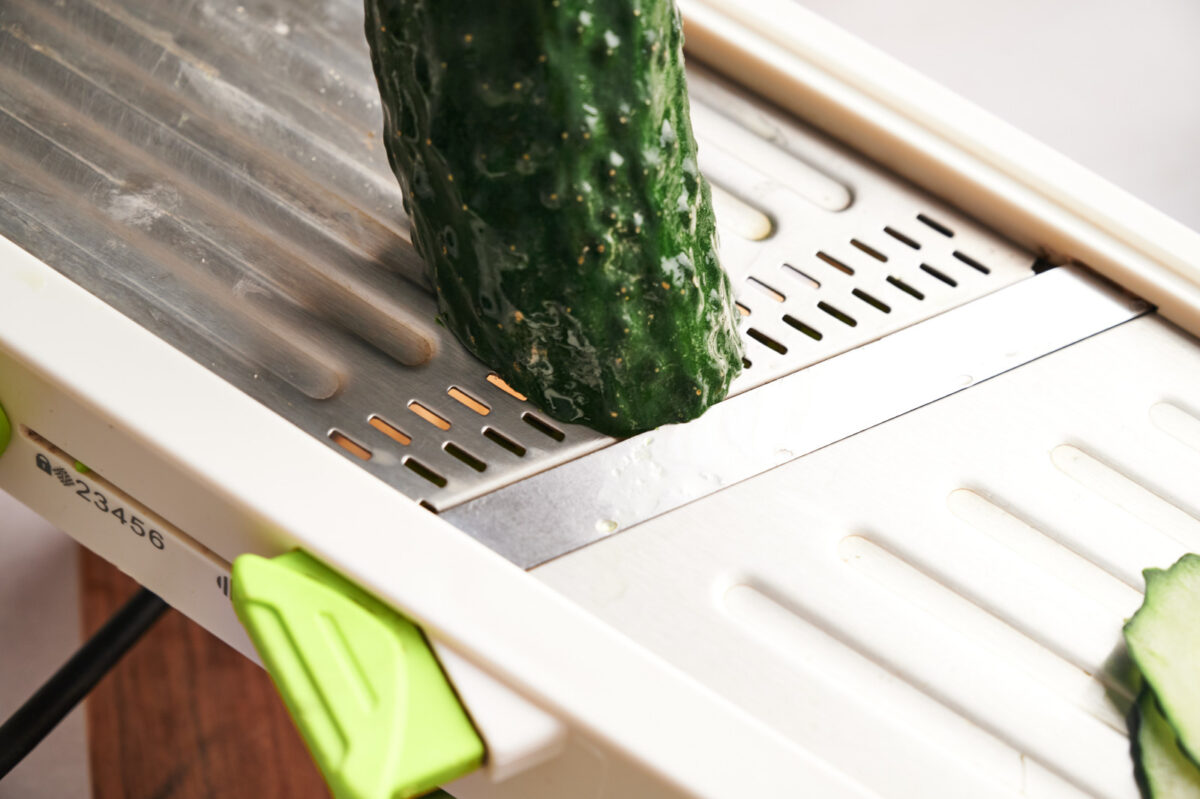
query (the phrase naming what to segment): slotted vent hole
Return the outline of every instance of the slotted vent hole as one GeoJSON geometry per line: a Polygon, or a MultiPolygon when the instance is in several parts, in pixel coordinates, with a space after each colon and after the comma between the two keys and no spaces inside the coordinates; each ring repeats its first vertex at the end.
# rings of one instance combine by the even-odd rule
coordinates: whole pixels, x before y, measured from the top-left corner
{"type": "Polygon", "coordinates": [[[435,471],[409,455],[402,460],[404,466],[434,485],[440,488],[444,488],[447,484],[447,479],[435,471]]]}
{"type": "Polygon", "coordinates": [[[957,281],[935,268],[926,264],[921,264],[921,270],[934,277],[940,281],[951,287],[957,287],[957,281]]]}
{"type": "Polygon", "coordinates": [[[418,402],[412,400],[408,406],[409,410],[430,424],[439,429],[444,431],[448,431],[452,424],[446,419],[434,411],[418,402]]]}
{"type": "Polygon", "coordinates": [[[532,413],[527,412],[522,414],[522,420],[531,427],[557,442],[562,442],[565,438],[565,434],[560,430],[540,418],[532,413]]]}
{"type": "Polygon", "coordinates": [[[446,442],[443,447],[444,451],[477,472],[483,472],[487,468],[487,464],[466,450],[451,442],[446,442]]]}
{"type": "Polygon", "coordinates": [[[935,231],[946,237],[953,237],[954,233],[951,229],[939,222],[924,214],[918,214],[917,218],[919,221],[935,231]]]}
{"type": "Polygon", "coordinates": [[[426,500],[420,500],[418,504],[423,508],[428,511],[434,514],[438,514],[438,511],[434,505],[426,500]]]}
{"type": "Polygon", "coordinates": [[[888,276],[887,282],[918,300],[924,300],[925,296],[923,293],[895,276],[888,276]]]}
{"type": "Polygon", "coordinates": [[[752,362],[748,358],[742,357],[741,359],[743,368],[749,370],[752,366],[752,362]]]}
{"type": "Polygon", "coordinates": [[[374,428],[398,443],[406,446],[412,443],[412,438],[397,427],[386,420],[377,415],[373,415],[368,418],[368,423],[374,428]]]}
{"type": "Polygon", "coordinates": [[[526,448],[498,431],[490,427],[486,427],[483,431],[484,436],[497,445],[518,457],[523,457],[526,453],[526,448]]]}
{"type": "Polygon", "coordinates": [[[498,374],[491,373],[486,377],[487,381],[501,390],[520,401],[526,401],[527,397],[514,389],[505,382],[498,374]]]}
{"type": "Polygon", "coordinates": [[[878,250],[856,239],[851,239],[851,245],[875,259],[881,262],[887,262],[888,257],[878,250]]]}
{"type": "Polygon", "coordinates": [[[753,277],[748,277],[747,281],[761,292],[765,294],[775,301],[781,303],[786,300],[786,296],[782,293],[765,283],[753,277]]]}
{"type": "Polygon", "coordinates": [[[790,264],[786,263],[782,265],[783,270],[791,277],[797,280],[812,289],[819,289],[821,285],[819,281],[809,275],[801,270],[790,264]]]}
{"type": "Polygon", "coordinates": [[[848,275],[853,275],[855,271],[851,267],[822,251],[816,253],[816,257],[838,270],[848,275]]]}
{"type": "Polygon", "coordinates": [[[990,269],[978,261],[959,251],[953,251],[953,257],[985,275],[990,274],[990,269]]]}
{"type": "Polygon", "coordinates": [[[919,250],[922,246],[918,242],[901,232],[887,225],[884,229],[885,233],[909,247],[915,250],[919,250]]]}
{"type": "Polygon", "coordinates": [[[474,397],[457,387],[450,387],[447,392],[449,396],[468,408],[480,415],[487,416],[491,411],[490,407],[474,397]]]}
{"type": "Polygon", "coordinates": [[[856,288],[852,292],[853,295],[867,304],[884,313],[891,313],[891,308],[887,304],[879,300],[866,292],[856,288]]]}
{"type": "Polygon", "coordinates": [[[364,461],[370,460],[372,456],[371,450],[351,438],[337,429],[333,429],[329,431],[329,437],[333,442],[352,455],[357,458],[364,461]]]}
{"type": "Polygon", "coordinates": [[[844,312],[829,304],[823,301],[818,303],[818,308],[827,314],[848,326],[853,327],[857,325],[857,321],[852,317],[844,312]]]}
{"type": "Polygon", "coordinates": [[[749,336],[759,343],[781,355],[786,354],[788,350],[786,346],[769,336],[754,328],[750,328],[747,332],[749,336]]]}
{"type": "Polygon", "coordinates": [[[751,310],[745,305],[739,302],[734,302],[737,309],[742,316],[748,316],[751,314],[751,310]]]}
{"type": "Polygon", "coordinates": [[[818,330],[798,319],[790,315],[786,315],[782,317],[785,323],[816,341],[820,341],[824,336],[818,330]]]}

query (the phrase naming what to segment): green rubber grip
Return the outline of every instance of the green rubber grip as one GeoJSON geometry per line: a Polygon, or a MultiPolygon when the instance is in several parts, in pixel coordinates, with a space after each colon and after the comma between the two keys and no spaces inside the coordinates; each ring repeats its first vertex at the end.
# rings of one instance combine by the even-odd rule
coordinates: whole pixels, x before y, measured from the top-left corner
{"type": "Polygon", "coordinates": [[[3,455],[11,440],[11,435],[12,431],[11,424],[2,406],[0,406],[0,455],[3,455]]]}
{"type": "Polygon", "coordinates": [[[303,552],[296,551],[271,559],[245,554],[233,563],[231,597],[236,611],[336,799],[405,799],[423,795],[480,766],[485,748],[420,629],[367,592],[303,552]]]}

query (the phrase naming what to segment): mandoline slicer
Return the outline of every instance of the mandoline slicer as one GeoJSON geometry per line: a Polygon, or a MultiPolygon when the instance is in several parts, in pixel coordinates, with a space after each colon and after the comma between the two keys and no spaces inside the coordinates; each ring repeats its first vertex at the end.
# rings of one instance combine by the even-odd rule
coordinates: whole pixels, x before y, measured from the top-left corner
{"type": "Polygon", "coordinates": [[[1141,571],[1200,547],[1200,237],[786,0],[684,0],[695,130],[717,205],[723,261],[736,286],[748,361],[731,397],[697,421],[618,441],[548,419],[466,353],[440,326],[383,152],[379,103],[355,0],[8,0],[0,19],[0,486],[271,671],[337,796],[409,796],[441,783],[462,799],[593,797],[1137,797],[1123,717],[1131,700],[1119,627],[1140,603],[1141,571]]]}

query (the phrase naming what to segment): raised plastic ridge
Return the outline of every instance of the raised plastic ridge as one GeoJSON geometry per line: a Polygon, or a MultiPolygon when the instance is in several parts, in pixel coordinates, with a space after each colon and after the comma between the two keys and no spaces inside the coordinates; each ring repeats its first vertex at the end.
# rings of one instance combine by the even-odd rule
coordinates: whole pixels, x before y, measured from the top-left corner
{"type": "Polygon", "coordinates": [[[247,554],[236,559],[232,572],[231,601],[336,799],[404,799],[422,795],[480,766],[485,748],[419,628],[356,585],[301,551],[269,559],[247,554]]]}

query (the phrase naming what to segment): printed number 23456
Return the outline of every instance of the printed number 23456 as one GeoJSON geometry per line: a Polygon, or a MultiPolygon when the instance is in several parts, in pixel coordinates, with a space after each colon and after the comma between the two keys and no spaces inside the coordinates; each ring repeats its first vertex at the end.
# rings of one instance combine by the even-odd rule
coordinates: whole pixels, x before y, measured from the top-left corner
{"type": "Polygon", "coordinates": [[[93,489],[83,480],[76,478],[75,483],[77,487],[75,493],[98,510],[116,517],[122,524],[128,526],[134,534],[147,540],[156,548],[160,550],[165,549],[165,544],[162,534],[149,526],[137,516],[127,512],[123,507],[110,505],[108,497],[101,491],[97,489],[93,489]]]}

